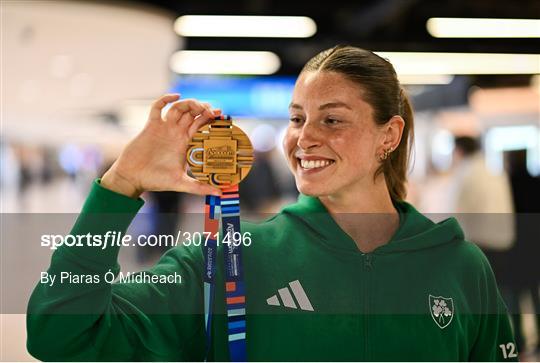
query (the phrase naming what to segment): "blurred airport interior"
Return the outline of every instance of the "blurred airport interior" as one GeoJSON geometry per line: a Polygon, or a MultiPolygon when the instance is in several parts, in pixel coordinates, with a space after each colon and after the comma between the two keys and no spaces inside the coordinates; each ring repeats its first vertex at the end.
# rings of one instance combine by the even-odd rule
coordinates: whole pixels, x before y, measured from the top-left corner
{"type": "MultiPolygon", "coordinates": [[[[485,251],[493,266],[504,298],[513,314],[522,360],[540,360],[540,315],[538,256],[538,231],[532,238],[514,218],[517,213],[540,213],[540,57],[538,45],[540,34],[540,1],[464,0],[388,0],[359,2],[339,0],[321,8],[305,1],[283,3],[269,0],[232,2],[182,1],[1,1],[1,80],[0,181],[1,213],[78,213],[94,178],[100,177],[145,122],[150,102],[165,92],[180,92],[183,98],[198,98],[224,110],[250,137],[256,152],[256,162],[248,178],[242,184],[245,210],[271,214],[298,197],[281,149],[281,141],[288,123],[288,106],[297,73],[312,55],[341,42],[376,51],[393,63],[415,109],[415,145],[407,200],[424,213],[442,214],[503,213],[510,218],[488,231],[463,227],[485,251]],[[224,14],[238,15],[234,18],[204,17],[224,14]]],[[[24,348],[24,314],[3,314],[1,360],[32,360],[24,348]]],[[[196,197],[171,193],[145,193],[143,212],[150,214],[191,212],[201,203],[196,197]]],[[[153,263],[162,250],[142,249],[122,256],[128,266],[142,268],[153,263]]],[[[158,219],[146,226],[150,230],[162,231],[176,227],[158,219]]],[[[43,250],[41,261],[46,267],[51,251],[43,250]]],[[[14,251],[4,249],[2,262],[14,251]]]]}

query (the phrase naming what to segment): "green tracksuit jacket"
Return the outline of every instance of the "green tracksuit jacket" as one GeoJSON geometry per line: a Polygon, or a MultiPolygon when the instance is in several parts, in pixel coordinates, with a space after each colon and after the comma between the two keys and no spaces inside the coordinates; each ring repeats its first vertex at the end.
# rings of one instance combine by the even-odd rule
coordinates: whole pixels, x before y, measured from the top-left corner
{"type": "MultiPolygon", "coordinates": [[[[517,360],[513,336],[507,315],[488,262],[477,246],[464,240],[462,231],[454,218],[435,224],[406,203],[395,203],[400,215],[400,226],[390,242],[368,254],[359,252],[353,240],[339,228],[318,199],[301,195],[297,203],[286,207],[271,219],[259,224],[242,223],[242,231],[252,232],[252,245],[243,248],[247,306],[247,360],[286,361],[396,360],[461,361],[517,360]]],[[[183,280],[176,283],[106,283],[103,278],[87,283],[37,284],[29,302],[27,323],[29,352],[40,360],[124,360],[169,361],[205,359],[205,342],[202,280],[204,265],[201,248],[174,247],[147,274],[170,275],[177,271],[183,280]]],[[[108,230],[125,231],[143,203],[104,189],[96,181],[71,234],[103,234],[108,230]]],[[[117,256],[119,248],[75,247],[61,246],[52,256],[49,274],[102,275],[109,271],[118,272],[117,256]]],[[[227,331],[224,298],[223,263],[218,268],[212,343],[209,360],[228,361],[227,331]]]]}

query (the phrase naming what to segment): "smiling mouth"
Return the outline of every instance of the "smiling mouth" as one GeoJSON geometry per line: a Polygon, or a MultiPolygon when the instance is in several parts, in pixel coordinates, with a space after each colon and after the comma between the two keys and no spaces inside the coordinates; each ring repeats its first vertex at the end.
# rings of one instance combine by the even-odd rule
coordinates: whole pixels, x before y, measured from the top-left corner
{"type": "Polygon", "coordinates": [[[306,160],[298,158],[297,157],[298,165],[304,170],[321,170],[335,163],[335,161],[326,159],[314,160],[306,160]]]}

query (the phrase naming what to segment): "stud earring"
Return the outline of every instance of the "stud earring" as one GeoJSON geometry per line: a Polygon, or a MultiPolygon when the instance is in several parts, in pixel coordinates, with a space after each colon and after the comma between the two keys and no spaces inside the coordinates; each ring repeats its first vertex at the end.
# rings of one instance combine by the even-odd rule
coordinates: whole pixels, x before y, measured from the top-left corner
{"type": "Polygon", "coordinates": [[[391,147],[385,150],[384,150],[383,154],[379,156],[380,161],[382,161],[387,160],[390,154],[393,150],[393,148],[391,147]]]}

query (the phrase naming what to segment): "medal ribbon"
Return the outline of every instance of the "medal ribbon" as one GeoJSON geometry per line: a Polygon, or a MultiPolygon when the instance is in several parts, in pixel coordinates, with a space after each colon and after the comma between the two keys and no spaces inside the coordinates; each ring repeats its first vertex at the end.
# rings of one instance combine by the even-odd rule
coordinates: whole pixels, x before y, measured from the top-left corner
{"type": "Polygon", "coordinates": [[[218,242],[217,237],[219,229],[219,212],[221,212],[222,231],[224,250],[225,280],[225,291],[227,314],[227,326],[230,361],[247,361],[246,350],[245,288],[243,277],[241,254],[242,237],[240,227],[240,216],[239,193],[238,184],[227,189],[223,189],[222,197],[214,196],[206,196],[205,211],[205,232],[211,236],[203,247],[205,262],[204,291],[205,315],[207,350],[206,358],[212,343],[211,336],[212,312],[215,290],[216,259],[218,242]]]}
{"type": "Polygon", "coordinates": [[[242,266],[241,247],[244,242],[240,227],[239,182],[249,173],[253,160],[253,149],[248,137],[244,132],[233,124],[230,116],[221,115],[216,117],[212,123],[199,129],[190,142],[187,157],[191,172],[196,179],[221,188],[222,192],[221,197],[208,195],[205,199],[205,214],[204,229],[206,238],[202,248],[205,262],[204,279],[204,297],[206,340],[206,359],[208,359],[212,343],[212,321],[215,296],[215,282],[218,245],[222,243],[225,269],[225,300],[227,312],[227,332],[230,361],[246,361],[246,302],[242,266]],[[222,230],[219,234],[220,223],[222,230]]]}

